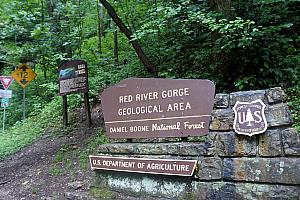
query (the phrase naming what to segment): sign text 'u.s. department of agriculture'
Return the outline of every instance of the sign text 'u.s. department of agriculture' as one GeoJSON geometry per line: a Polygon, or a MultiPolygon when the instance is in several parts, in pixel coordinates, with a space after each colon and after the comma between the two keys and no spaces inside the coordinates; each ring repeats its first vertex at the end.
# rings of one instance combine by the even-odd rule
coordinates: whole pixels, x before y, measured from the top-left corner
{"type": "Polygon", "coordinates": [[[90,156],[90,164],[92,169],[98,169],[116,171],[132,172],[139,173],[160,174],[167,175],[188,176],[192,176],[197,164],[197,160],[179,160],[157,159],[131,158],[120,157],[100,156],[90,156]]]}

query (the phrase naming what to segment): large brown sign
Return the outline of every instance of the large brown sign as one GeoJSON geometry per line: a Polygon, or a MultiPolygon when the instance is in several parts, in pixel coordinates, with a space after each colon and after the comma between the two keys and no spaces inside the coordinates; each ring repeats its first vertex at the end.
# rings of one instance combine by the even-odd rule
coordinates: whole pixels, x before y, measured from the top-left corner
{"type": "Polygon", "coordinates": [[[166,137],[182,137],[203,135],[208,133],[209,123],[214,102],[215,86],[210,80],[193,80],[155,79],[151,78],[147,79],[125,79],[117,85],[104,90],[101,97],[107,135],[111,138],[143,138],[166,137]]]}
{"type": "Polygon", "coordinates": [[[97,169],[117,171],[132,172],[140,173],[159,174],[169,175],[188,176],[192,176],[194,171],[196,167],[197,160],[178,160],[156,159],[130,158],[120,157],[97,156],[90,156],[90,163],[92,170],[97,169]]]}
{"type": "Polygon", "coordinates": [[[85,61],[79,60],[73,60],[63,64],[59,69],[59,95],[62,95],[61,96],[73,93],[84,93],[88,92],[88,77],[87,64],[85,61]]]}

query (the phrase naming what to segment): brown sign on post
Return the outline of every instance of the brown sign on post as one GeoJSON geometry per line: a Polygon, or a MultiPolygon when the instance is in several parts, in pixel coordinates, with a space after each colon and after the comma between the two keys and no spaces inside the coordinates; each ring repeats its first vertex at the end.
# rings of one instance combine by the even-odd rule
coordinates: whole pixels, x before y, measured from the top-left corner
{"type": "Polygon", "coordinates": [[[192,176],[194,171],[195,171],[197,160],[178,160],[156,159],[130,158],[120,157],[97,156],[90,156],[90,164],[92,169],[98,169],[116,171],[132,172],[141,173],[158,174],[169,175],[188,176],[192,176]]]}
{"type": "Polygon", "coordinates": [[[85,61],[81,60],[73,60],[65,63],[60,67],[58,71],[59,73],[59,95],[61,95],[63,99],[63,122],[64,126],[67,126],[68,122],[67,111],[67,97],[66,95],[74,93],[84,93],[84,99],[87,117],[88,126],[91,126],[91,117],[89,100],[88,93],[89,88],[88,87],[88,71],[87,64],[85,61]]]}
{"type": "Polygon", "coordinates": [[[182,79],[178,80],[170,79],[156,79],[152,78],[146,79],[134,79],[125,79],[117,85],[104,90],[101,97],[107,135],[111,138],[143,138],[166,137],[183,137],[204,135],[208,133],[209,123],[214,102],[215,86],[210,80],[188,80],[182,79]]]}
{"type": "Polygon", "coordinates": [[[88,75],[87,64],[85,61],[81,60],[73,60],[63,64],[59,69],[59,95],[62,95],[61,96],[73,93],[84,93],[88,92],[88,75]]]}

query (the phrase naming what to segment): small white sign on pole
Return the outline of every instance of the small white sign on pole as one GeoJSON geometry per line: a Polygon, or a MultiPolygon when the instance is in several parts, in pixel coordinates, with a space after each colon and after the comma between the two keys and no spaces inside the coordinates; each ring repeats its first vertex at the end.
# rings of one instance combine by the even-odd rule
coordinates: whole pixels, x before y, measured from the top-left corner
{"type": "Polygon", "coordinates": [[[0,89],[0,98],[12,98],[12,90],[4,90],[0,89]]]}

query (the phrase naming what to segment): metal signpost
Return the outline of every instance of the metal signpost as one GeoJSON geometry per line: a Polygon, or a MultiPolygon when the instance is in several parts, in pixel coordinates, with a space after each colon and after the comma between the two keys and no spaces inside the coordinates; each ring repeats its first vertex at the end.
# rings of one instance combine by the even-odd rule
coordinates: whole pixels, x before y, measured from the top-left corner
{"type": "Polygon", "coordinates": [[[4,132],[5,128],[6,114],[6,107],[8,107],[9,103],[9,98],[12,98],[12,90],[7,90],[12,82],[13,81],[13,77],[9,76],[0,76],[0,80],[5,90],[0,90],[0,98],[2,98],[1,103],[1,107],[3,107],[3,127],[2,131],[4,132]]]}
{"type": "Polygon", "coordinates": [[[24,121],[26,117],[25,114],[25,89],[26,87],[37,75],[32,69],[25,64],[22,64],[21,66],[14,71],[13,71],[11,75],[18,83],[20,85],[23,87],[23,119],[24,121]]]}
{"type": "Polygon", "coordinates": [[[6,114],[6,107],[8,107],[8,105],[9,99],[7,98],[2,98],[1,103],[1,108],[2,106],[4,110],[3,111],[3,127],[2,131],[4,132],[5,128],[6,114]]]}

